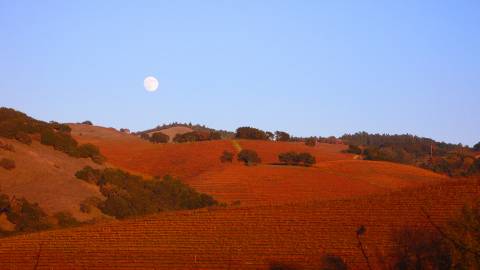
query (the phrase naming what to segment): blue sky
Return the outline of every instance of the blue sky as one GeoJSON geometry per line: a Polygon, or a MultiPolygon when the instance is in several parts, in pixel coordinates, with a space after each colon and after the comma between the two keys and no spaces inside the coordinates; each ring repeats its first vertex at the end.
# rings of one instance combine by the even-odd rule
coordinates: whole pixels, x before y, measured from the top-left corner
{"type": "Polygon", "coordinates": [[[249,125],[268,130],[284,130],[298,136],[316,135],[325,136],[363,131],[385,133],[409,133],[455,143],[473,144],[480,141],[479,109],[480,89],[480,1],[250,1],[219,1],[0,1],[0,106],[13,107],[40,119],[67,122],[90,120],[100,125],[141,130],[172,121],[201,123],[216,128],[235,130],[238,126],[249,125]],[[143,87],[143,79],[150,74],[160,80],[159,91],[150,94],[143,87]]]}

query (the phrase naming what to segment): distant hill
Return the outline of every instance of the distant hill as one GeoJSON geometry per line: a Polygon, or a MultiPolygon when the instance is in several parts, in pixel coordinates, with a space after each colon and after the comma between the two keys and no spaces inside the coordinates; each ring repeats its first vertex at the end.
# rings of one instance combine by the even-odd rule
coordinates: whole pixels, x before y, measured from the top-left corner
{"type": "Polygon", "coordinates": [[[203,125],[187,123],[179,123],[175,122],[173,123],[160,125],[152,129],[147,130],[134,133],[136,135],[140,135],[145,134],[152,135],[153,133],[160,132],[170,137],[170,141],[172,141],[176,134],[183,134],[194,131],[207,132],[220,132],[222,139],[229,139],[234,137],[235,133],[230,131],[222,130],[218,130],[211,128],[209,128],[203,125]]]}

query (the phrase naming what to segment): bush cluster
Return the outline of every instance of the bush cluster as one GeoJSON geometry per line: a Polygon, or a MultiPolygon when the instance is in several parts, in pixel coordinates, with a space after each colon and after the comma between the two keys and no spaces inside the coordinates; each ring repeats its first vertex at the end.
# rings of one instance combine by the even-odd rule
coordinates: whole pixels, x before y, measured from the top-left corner
{"type": "Polygon", "coordinates": [[[223,163],[230,162],[230,164],[233,160],[233,158],[234,154],[228,151],[224,151],[221,156],[220,159],[221,162],[223,163]]]}
{"type": "Polygon", "coordinates": [[[176,134],[176,135],[173,139],[173,141],[177,143],[194,142],[199,141],[216,140],[220,140],[221,138],[221,133],[214,131],[192,131],[182,134],[176,134]]]}
{"type": "Polygon", "coordinates": [[[153,133],[149,138],[150,141],[154,143],[168,143],[170,139],[171,138],[167,135],[161,132],[155,132],[157,133],[153,133]]]}
{"type": "Polygon", "coordinates": [[[163,179],[154,179],[147,181],[142,178],[117,169],[108,168],[103,170],[98,170],[90,167],[86,167],[75,174],[78,178],[99,185],[101,192],[108,199],[99,203],[98,207],[103,213],[120,219],[132,216],[136,216],[171,210],[194,209],[215,205],[218,203],[210,196],[196,191],[179,180],[166,175],[163,179]]]}
{"type": "Polygon", "coordinates": [[[292,151],[288,152],[282,153],[278,156],[279,161],[285,164],[290,165],[296,165],[311,166],[315,164],[316,163],[316,159],[314,156],[307,152],[299,153],[292,151]]]}
{"type": "Polygon", "coordinates": [[[316,145],[317,141],[317,139],[313,137],[311,137],[306,139],[305,140],[305,145],[307,146],[314,147],[316,145]]]}
{"type": "Polygon", "coordinates": [[[264,140],[268,139],[267,133],[259,129],[251,127],[238,127],[236,131],[235,138],[242,139],[264,140]]]}
{"type": "Polygon", "coordinates": [[[247,149],[242,149],[237,155],[237,160],[243,162],[244,162],[244,164],[248,166],[255,165],[262,162],[256,151],[247,149]]]}
{"type": "Polygon", "coordinates": [[[64,152],[69,155],[75,157],[90,158],[94,161],[99,163],[104,161],[104,158],[97,147],[90,144],[83,145],[79,145],[70,133],[71,129],[68,125],[52,122],[48,123],[36,120],[23,113],[7,108],[0,108],[0,137],[15,139],[26,144],[31,144],[32,140],[30,135],[35,134],[40,134],[40,142],[45,145],[53,146],[57,150],[64,152]]]}
{"type": "Polygon", "coordinates": [[[355,145],[349,145],[348,149],[346,150],[345,151],[345,152],[353,154],[360,155],[362,154],[362,150],[359,146],[355,145]]]}
{"type": "Polygon", "coordinates": [[[0,158],[0,167],[5,169],[8,170],[13,170],[16,166],[15,161],[11,159],[6,158],[2,158],[1,160],[0,158]]]}
{"type": "Polygon", "coordinates": [[[281,131],[275,131],[275,137],[277,141],[290,141],[290,136],[287,132],[281,131]]]}

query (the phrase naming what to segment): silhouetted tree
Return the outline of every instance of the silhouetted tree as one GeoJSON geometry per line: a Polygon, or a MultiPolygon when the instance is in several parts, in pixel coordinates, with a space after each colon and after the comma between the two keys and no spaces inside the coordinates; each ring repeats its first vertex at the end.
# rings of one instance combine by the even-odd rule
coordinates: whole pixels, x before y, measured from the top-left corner
{"type": "Polygon", "coordinates": [[[167,135],[161,132],[155,132],[157,133],[153,133],[150,138],[150,141],[154,143],[168,143],[170,139],[171,138],[167,135]]]}
{"type": "Polygon", "coordinates": [[[267,138],[267,134],[263,131],[255,128],[249,127],[238,127],[236,131],[235,137],[239,139],[247,139],[262,140],[266,140],[267,138]]]}
{"type": "Polygon", "coordinates": [[[90,121],[88,120],[83,122],[80,124],[88,125],[92,125],[94,124],[90,121]]]}
{"type": "Polygon", "coordinates": [[[281,131],[275,131],[275,137],[277,141],[288,141],[290,140],[290,136],[287,132],[281,131]]]}
{"type": "Polygon", "coordinates": [[[254,150],[244,149],[237,154],[237,158],[239,162],[240,161],[244,162],[244,164],[248,166],[257,164],[261,162],[261,160],[258,155],[254,150]]]}
{"type": "Polygon", "coordinates": [[[222,163],[228,162],[232,162],[233,160],[233,155],[234,157],[233,153],[232,153],[228,151],[224,151],[221,156],[220,159],[222,163]]]}

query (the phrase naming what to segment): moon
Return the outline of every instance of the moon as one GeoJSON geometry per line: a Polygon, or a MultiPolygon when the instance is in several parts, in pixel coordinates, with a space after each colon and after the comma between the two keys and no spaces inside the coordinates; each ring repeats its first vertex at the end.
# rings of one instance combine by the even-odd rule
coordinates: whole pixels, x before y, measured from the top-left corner
{"type": "Polygon", "coordinates": [[[153,76],[149,76],[144,79],[144,86],[147,91],[151,92],[155,92],[158,88],[159,84],[158,80],[154,77],[153,76]]]}

